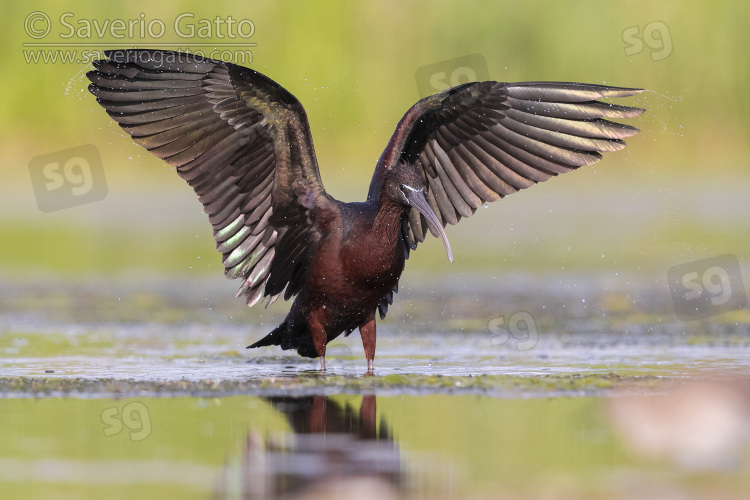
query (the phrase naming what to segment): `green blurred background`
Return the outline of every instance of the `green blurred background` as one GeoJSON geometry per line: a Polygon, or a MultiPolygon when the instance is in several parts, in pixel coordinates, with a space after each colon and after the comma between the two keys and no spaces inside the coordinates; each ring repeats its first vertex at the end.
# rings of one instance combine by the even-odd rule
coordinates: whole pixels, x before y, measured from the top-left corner
{"type": "Polygon", "coordinates": [[[87,51],[110,48],[113,43],[144,47],[166,42],[184,48],[211,50],[194,44],[223,44],[228,38],[181,39],[171,28],[178,14],[193,13],[192,22],[219,17],[251,20],[256,31],[245,42],[253,43],[251,67],[265,73],[296,95],[307,109],[324,182],[333,195],[345,200],[363,199],[376,160],[401,116],[420,96],[415,75],[420,67],[477,53],[485,59],[490,79],[502,81],[559,80],[643,87],[652,91],[620,102],[647,108],[648,113],[629,122],[642,129],[622,152],[607,155],[602,162],[499,202],[448,232],[458,259],[449,269],[439,242],[431,241],[422,246],[408,267],[425,271],[440,268],[447,276],[484,270],[492,276],[510,272],[603,273],[623,279],[631,275],[646,275],[662,281],[671,265],[730,252],[743,260],[748,250],[747,198],[750,95],[746,90],[750,72],[746,54],[750,41],[741,21],[750,18],[750,5],[700,2],[397,2],[134,2],[114,4],[95,2],[14,2],[5,6],[0,39],[7,52],[0,62],[2,170],[0,189],[0,276],[9,279],[129,275],[135,272],[220,276],[221,265],[208,224],[191,190],[166,166],[133,143],[105,114],[86,90],[85,62],[28,62],[43,50],[28,43],[63,44],[52,49],[87,51]],[[101,201],[48,213],[39,210],[28,170],[33,157],[93,143],[101,153],[108,193],[101,201]],[[67,37],[59,16],[68,12],[67,21],[79,28],[87,21],[162,20],[168,30],[162,38],[114,39],[111,34],[67,37]],[[27,34],[29,14],[39,11],[51,19],[50,33],[38,40],[27,34]]]}

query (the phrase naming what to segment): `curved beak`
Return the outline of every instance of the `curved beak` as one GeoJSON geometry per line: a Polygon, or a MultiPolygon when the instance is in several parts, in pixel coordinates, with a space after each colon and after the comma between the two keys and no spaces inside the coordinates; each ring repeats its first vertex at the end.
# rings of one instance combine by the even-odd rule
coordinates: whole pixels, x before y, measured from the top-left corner
{"type": "Polygon", "coordinates": [[[443,227],[438,217],[431,208],[425,198],[422,190],[418,190],[407,189],[405,193],[408,202],[420,212],[427,220],[430,230],[435,233],[442,239],[449,261],[453,263],[453,254],[447,236],[444,231],[443,227]]]}

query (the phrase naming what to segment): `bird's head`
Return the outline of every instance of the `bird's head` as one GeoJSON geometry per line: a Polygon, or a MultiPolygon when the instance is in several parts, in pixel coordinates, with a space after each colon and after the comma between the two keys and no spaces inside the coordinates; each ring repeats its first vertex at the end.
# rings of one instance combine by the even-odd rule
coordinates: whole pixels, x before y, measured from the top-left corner
{"type": "Polygon", "coordinates": [[[415,208],[424,216],[433,235],[440,237],[444,244],[449,261],[453,262],[452,251],[441,221],[426,199],[426,189],[424,180],[420,171],[416,166],[405,162],[401,162],[387,172],[384,178],[383,189],[385,193],[380,193],[406,208],[415,208]]]}

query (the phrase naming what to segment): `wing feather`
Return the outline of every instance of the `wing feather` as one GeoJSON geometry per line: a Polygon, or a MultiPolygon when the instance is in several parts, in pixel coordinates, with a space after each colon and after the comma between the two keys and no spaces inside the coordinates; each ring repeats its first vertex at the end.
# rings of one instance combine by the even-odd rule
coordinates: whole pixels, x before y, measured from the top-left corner
{"type": "Polygon", "coordinates": [[[213,227],[218,251],[222,254],[226,277],[244,279],[239,294],[244,296],[249,306],[266,296],[272,301],[284,289],[288,297],[297,293],[319,235],[294,194],[294,181],[305,180],[315,196],[326,196],[319,173],[306,113],[297,99],[273,81],[250,69],[224,62],[175,52],[133,49],[105,52],[106,59],[93,63],[96,69],[86,74],[91,82],[89,89],[108,113],[137,143],[176,168],[177,172],[195,191],[213,227]],[[276,251],[276,247],[293,249],[292,255],[276,251]],[[270,281],[273,293],[266,288],[270,281]]]}
{"type": "MultiPolygon", "coordinates": [[[[619,150],[625,147],[624,139],[638,133],[638,128],[608,120],[638,117],[644,109],[612,104],[598,99],[634,96],[643,90],[588,84],[548,82],[507,83],[491,82],[474,82],[460,85],[421,100],[404,115],[379,160],[370,185],[367,199],[378,199],[385,172],[401,162],[414,163],[423,174],[426,200],[445,225],[457,223],[461,218],[471,216],[481,204],[498,199],[556,176],[599,161],[602,153],[619,150]]],[[[426,237],[428,225],[417,209],[412,209],[402,221],[402,235],[407,248],[412,250],[426,237]]],[[[382,299],[378,306],[381,316],[386,313],[394,290],[382,299]]]]}

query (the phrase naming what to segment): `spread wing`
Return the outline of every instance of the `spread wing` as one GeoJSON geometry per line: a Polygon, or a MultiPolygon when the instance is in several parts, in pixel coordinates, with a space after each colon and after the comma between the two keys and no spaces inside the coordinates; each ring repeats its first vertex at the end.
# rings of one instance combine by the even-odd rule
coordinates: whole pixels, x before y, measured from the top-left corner
{"type": "MultiPolygon", "coordinates": [[[[417,164],[424,179],[426,200],[444,224],[455,224],[463,217],[469,217],[482,205],[579,167],[597,162],[603,152],[615,151],[626,147],[623,139],[638,133],[637,128],[606,120],[637,117],[644,109],[599,102],[600,98],[625,97],[639,94],[643,90],[586,84],[546,82],[504,83],[488,81],[463,84],[420,100],[404,115],[379,160],[370,185],[368,199],[378,198],[384,172],[402,161],[417,164]]],[[[428,228],[424,217],[413,208],[402,225],[402,235],[409,248],[414,249],[426,236],[428,228]]],[[[382,317],[392,299],[392,292],[379,305],[382,317]]]]}
{"type": "Polygon", "coordinates": [[[286,287],[285,298],[295,295],[300,289],[317,236],[311,221],[311,200],[326,195],[320,177],[306,114],[298,100],[283,88],[260,73],[237,65],[176,52],[149,50],[105,51],[107,59],[94,62],[96,70],[88,73],[90,91],[113,119],[139,144],[175,168],[195,191],[212,225],[218,251],[222,253],[226,277],[243,279],[238,295],[244,295],[250,307],[267,295],[271,304],[286,287]]]}

